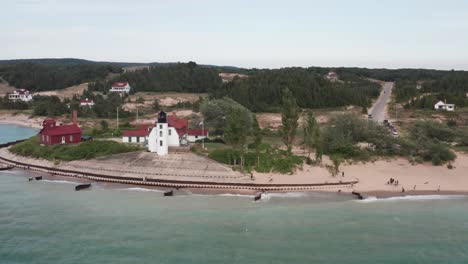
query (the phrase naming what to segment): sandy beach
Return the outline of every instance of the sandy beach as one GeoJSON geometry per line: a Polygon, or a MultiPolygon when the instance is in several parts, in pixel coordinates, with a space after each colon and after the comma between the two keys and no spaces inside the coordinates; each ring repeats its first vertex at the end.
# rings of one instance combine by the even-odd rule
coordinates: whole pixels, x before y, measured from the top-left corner
{"type": "Polygon", "coordinates": [[[42,122],[44,118],[42,117],[36,117],[32,118],[27,115],[23,114],[15,114],[17,115],[9,114],[2,114],[4,115],[0,115],[0,124],[10,124],[40,129],[42,128],[42,122]]]}

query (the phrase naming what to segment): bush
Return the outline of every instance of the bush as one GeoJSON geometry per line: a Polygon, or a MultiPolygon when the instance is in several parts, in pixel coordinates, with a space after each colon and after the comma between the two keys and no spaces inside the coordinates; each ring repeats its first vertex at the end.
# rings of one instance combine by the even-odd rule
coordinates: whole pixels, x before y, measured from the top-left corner
{"type": "Polygon", "coordinates": [[[39,143],[39,139],[37,136],[15,145],[9,151],[18,155],[45,159],[53,161],[56,160],[68,161],[77,160],[90,159],[98,157],[134,151],[140,150],[140,148],[136,146],[123,144],[113,141],[105,141],[101,140],[95,141],[88,141],[72,145],[64,145],[42,146],[39,143]]]}
{"type": "MultiPolygon", "coordinates": [[[[247,170],[254,169],[258,172],[266,173],[267,172],[273,171],[281,173],[289,173],[293,172],[296,166],[300,165],[304,162],[300,156],[288,155],[286,151],[267,147],[268,151],[260,153],[258,159],[256,153],[252,152],[248,152],[244,154],[244,165],[247,170]]],[[[241,156],[239,150],[229,149],[219,149],[211,152],[208,157],[221,163],[231,165],[240,165],[241,156]]]]}

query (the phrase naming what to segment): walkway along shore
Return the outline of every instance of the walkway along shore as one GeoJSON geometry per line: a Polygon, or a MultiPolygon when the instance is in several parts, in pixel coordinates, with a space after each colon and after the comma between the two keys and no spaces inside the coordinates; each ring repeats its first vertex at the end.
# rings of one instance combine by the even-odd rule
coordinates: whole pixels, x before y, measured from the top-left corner
{"type": "MultiPolygon", "coordinates": [[[[139,178],[135,177],[128,177],[107,175],[85,172],[77,170],[68,170],[15,161],[0,156],[0,161],[7,164],[12,165],[18,168],[28,170],[32,170],[44,172],[54,175],[72,177],[86,179],[96,181],[118,183],[125,184],[153,186],[175,188],[188,188],[237,190],[266,191],[274,192],[297,191],[343,191],[351,192],[354,184],[358,183],[358,181],[352,181],[328,183],[289,184],[270,184],[248,183],[220,182],[198,181],[156,179],[144,177],[139,178]]],[[[11,142],[6,144],[1,144],[0,148],[8,147],[18,142],[11,142]]]]}

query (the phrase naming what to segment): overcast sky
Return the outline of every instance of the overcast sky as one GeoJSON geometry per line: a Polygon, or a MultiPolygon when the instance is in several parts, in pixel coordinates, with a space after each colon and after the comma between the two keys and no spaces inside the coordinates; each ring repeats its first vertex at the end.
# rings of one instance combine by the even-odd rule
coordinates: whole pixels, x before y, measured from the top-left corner
{"type": "Polygon", "coordinates": [[[468,69],[468,1],[464,0],[320,0],[298,1],[254,0],[218,1],[204,0],[183,1],[175,0],[111,0],[0,0],[2,12],[0,34],[0,59],[41,58],[59,58],[68,57],[107,61],[144,62],[158,62],[195,61],[201,64],[229,65],[242,67],[275,68],[290,66],[344,66],[402,68],[468,69]]]}

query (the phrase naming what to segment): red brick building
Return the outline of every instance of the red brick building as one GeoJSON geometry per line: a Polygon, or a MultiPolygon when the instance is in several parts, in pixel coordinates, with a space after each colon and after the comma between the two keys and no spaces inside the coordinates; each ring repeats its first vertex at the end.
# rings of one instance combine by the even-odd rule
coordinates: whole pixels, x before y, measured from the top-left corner
{"type": "Polygon", "coordinates": [[[40,136],[40,143],[44,145],[67,144],[73,144],[81,142],[82,132],[80,128],[78,127],[77,122],[76,112],[74,112],[73,117],[73,124],[64,125],[62,124],[57,125],[56,121],[52,119],[45,119],[43,122],[43,127],[39,134],[40,136]]]}

